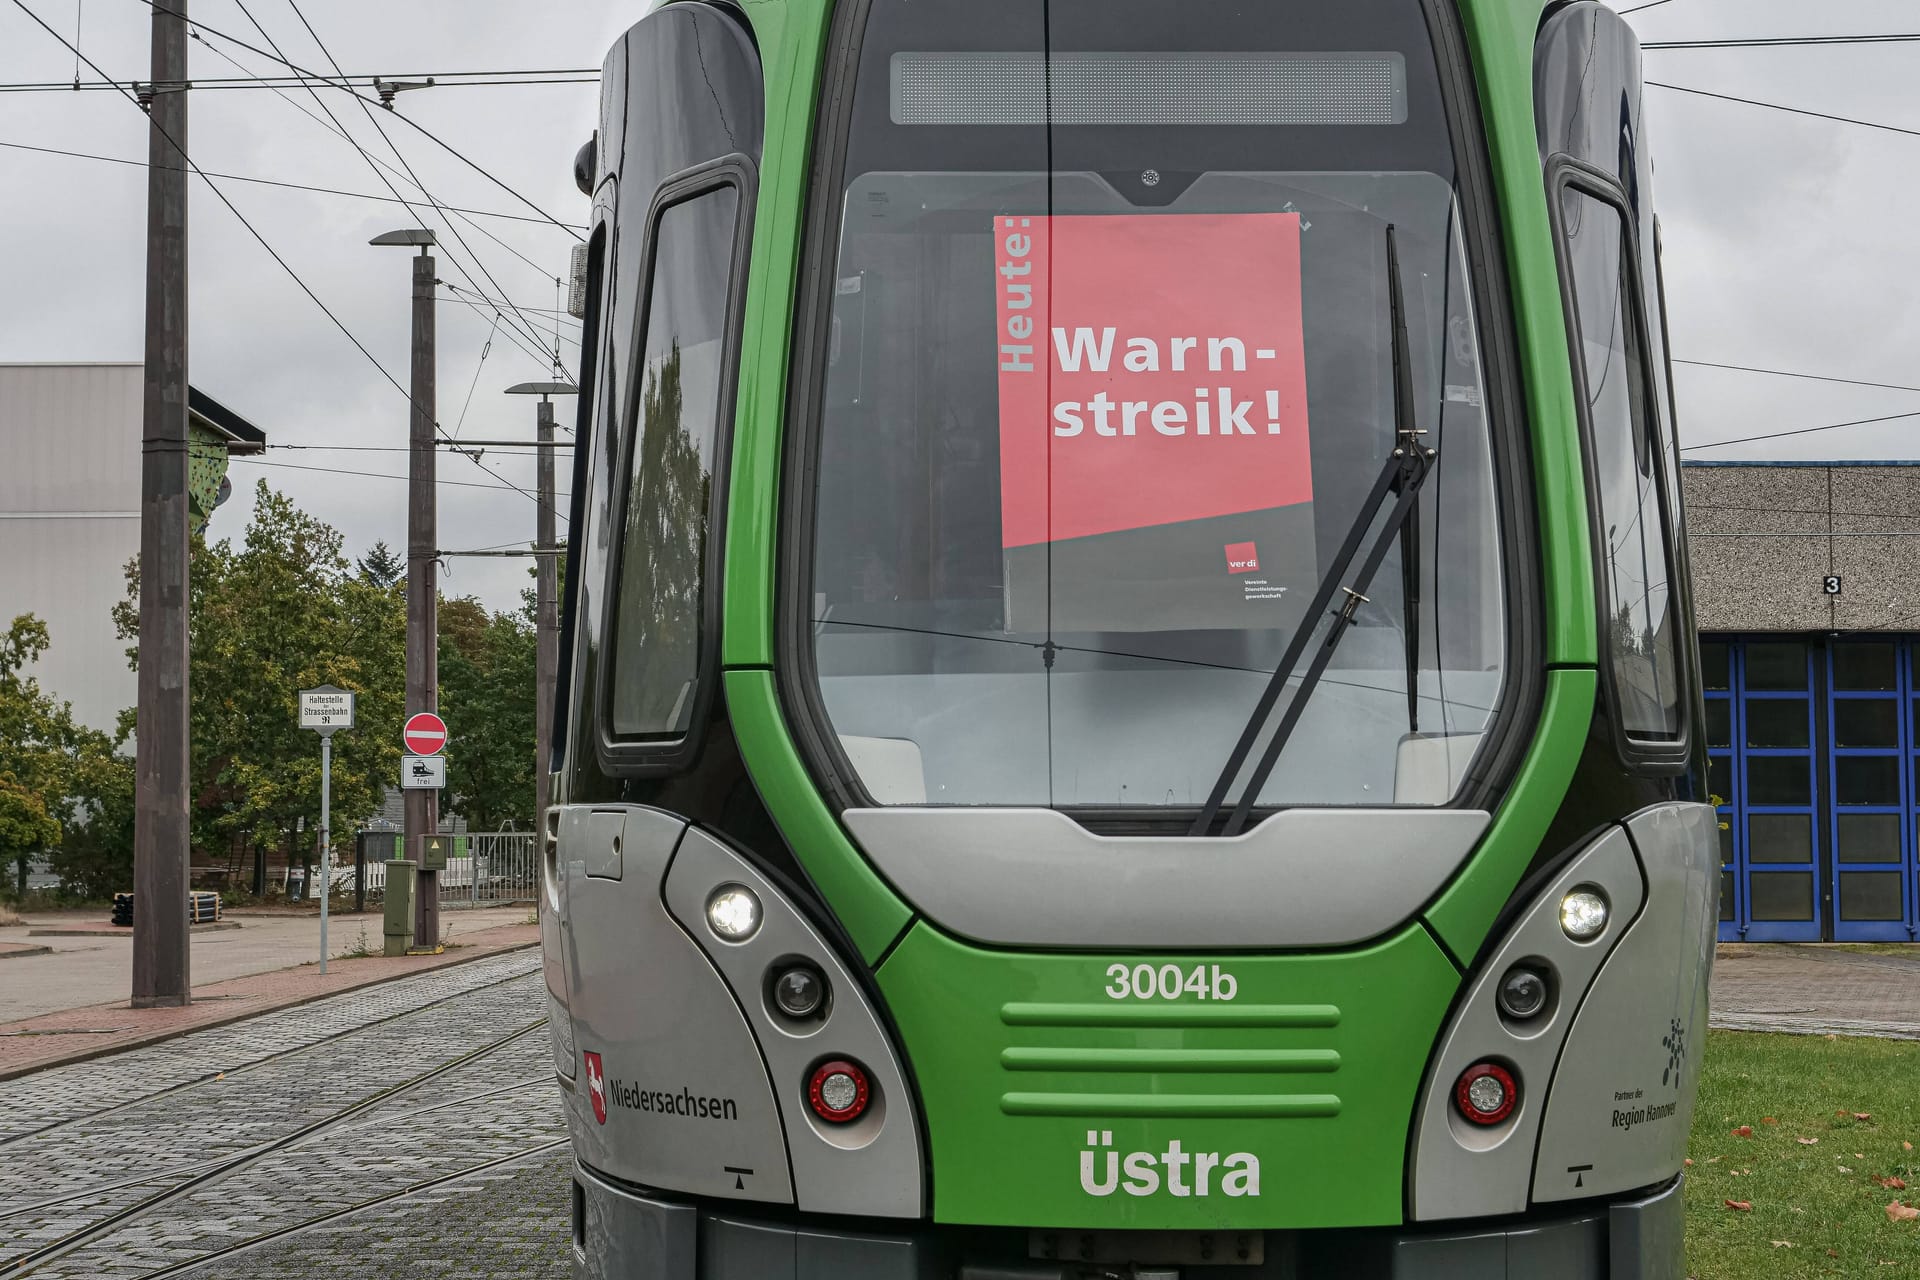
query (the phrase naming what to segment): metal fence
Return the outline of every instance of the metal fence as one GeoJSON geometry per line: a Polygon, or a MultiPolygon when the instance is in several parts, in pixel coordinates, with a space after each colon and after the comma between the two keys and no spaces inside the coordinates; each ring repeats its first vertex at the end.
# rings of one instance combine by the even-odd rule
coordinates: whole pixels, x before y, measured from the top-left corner
{"type": "MultiPolygon", "coordinates": [[[[442,908],[482,907],[535,902],[538,886],[537,846],[534,834],[529,832],[469,833],[453,837],[453,854],[437,877],[442,908]]],[[[370,859],[364,864],[363,896],[378,897],[384,894],[386,862],[370,859]]],[[[355,867],[351,860],[334,870],[335,892],[353,892],[355,867]]]]}
{"type": "Polygon", "coordinates": [[[441,906],[487,906],[536,901],[537,883],[536,841],[534,833],[504,832],[466,835],[467,855],[448,859],[447,869],[440,874],[441,906]]]}

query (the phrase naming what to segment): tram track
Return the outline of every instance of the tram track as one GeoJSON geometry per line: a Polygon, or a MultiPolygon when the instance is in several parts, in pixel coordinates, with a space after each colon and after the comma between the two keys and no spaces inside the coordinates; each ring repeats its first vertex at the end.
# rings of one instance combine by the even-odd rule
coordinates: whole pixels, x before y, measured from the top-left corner
{"type": "MultiPolygon", "coordinates": [[[[90,1122],[213,1083],[220,1082],[328,1044],[426,1013],[447,1004],[526,978],[533,969],[515,972],[477,985],[456,990],[417,1005],[357,1023],[319,1038],[242,1061],[238,1065],[206,1071],[196,1076],[129,1099],[62,1117],[31,1129],[0,1135],[0,1149],[71,1125],[90,1122]]],[[[137,1046],[127,1052],[137,1052],[152,1046],[137,1046]]],[[[13,1215],[0,1213],[0,1220],[13,1215]]]]}
{"type": "MultiPolygon", "coordinates": [[[[69,1254],[108,1233],[168,1203],[296,1145],[321,1132],[328,1131],[462,1067],[480,1061],[542,1029],[548,1020],[542,1018],[368,1095],[343,1108],[229,1156],[193,1168],[197,1170],[162,1189],[15,1258],[0,1262],[0,1276],[12,1280],[69,1254]]],[[[152,1182],[151,1176],[101,1187],[97,1186],[6,1214],[8,1219],[31,1210],[152,1182]]],[[[496,1096],[531,1082],[524,1081],[473,1095],[469,1099],[496,1096]]],[[[485,1166],[476,1166],[465,1172],[472,1173],[485,1166]]]]}
{"type": "Polygon", "coordinates": [[[166,1277],[186,1275],[230,1257],[345,1217],[400,1200],[501,1167],[534,1157],[567,1145],[569,1138],[561,1137],[512,1153],[414,1183],[379,1196],[371,1197],[296,1223],[288,1224],[207,1253],[157,1270],[141,1273],[137,1280],[162,1280],[166,1277]]]}
{"type": "MultiPolygon", "coordinates": [[[[218,1159],[197,1161],[180,1167],[102,1185],[91,1186],[39,1201],[0,1211],[0,1223],[78,1201],[105,1195],[113,1192],[164,1181],[177,1176],[196,1174],[213,1168],[232,1156],[218,1159]]],[[[541,1075],[523,1079],[501,1087],[471,1094],[412,1111],[411,1116],[418,1117],[484,1100],[522,1089],[550,1083],[550,1075],[541,1075]]]]}

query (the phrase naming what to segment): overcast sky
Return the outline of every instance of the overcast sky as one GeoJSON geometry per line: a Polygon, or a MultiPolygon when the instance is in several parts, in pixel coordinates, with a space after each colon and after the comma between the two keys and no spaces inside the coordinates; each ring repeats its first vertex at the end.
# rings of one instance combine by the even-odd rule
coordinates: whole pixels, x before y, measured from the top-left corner
{"type": "MultiPolygon", "coordinates": [[[[1675,357],[1920,387],[1912,211],[1920,201],[1920,139],[1650,89],[1652,141],[1665,236],[1675,357]]],[[[405,485],[398,480],[294,470],[317,466],[401,476],[406,415],[406,400],[349,343],[212,194],[196,183],[192,198],[192,381],[265,429],[275,445],[359,446],[363,451],[284,449],[234,467],[235,499],[216,521],[215,534],[239,534],[259,476],[343,530],[355,555],[379,539],[403,547],[405,485]]],[[[142,169],[0,148],[0,361],[138,360],[141,356],[145,187],[142,169]]],[[[632,0],[305,0],[301,8],[349,74],[593,67],[642,6],[632,0]]],[[[369,237],[413,222],[398,205],[227,182],[230,198],[396,378],[407,382],[408,253],[367,247],[369,237]]],[[[595,124],[597,87],[434,88],[402,96],[399,108],[558,218],[583,221],[587,205],[571,182],[571,157],[595,124]]],[[[1822,49],[1648,52],[1648,78],[1920,129],[1920,43],[1822,49]]],[[[190,147],[204,170],[385,193],[363,158],[298,109],[319,110],[303,91],[194,93],[190,147]]],[[[1677,373],[1685,445],[1920,409],[1920,394],[1680,366],[1677,373]]],[[[499,332],[482,364],[491,319],[446,303],[440,309],[439,418],[466,437],[528,437],[533,402],[501,395],[507,385],[551,373],[499,332]]],[[[1912,0],[1669,0],[1632,17],[1645,40],[1901,31],[1915,28],[1912,0]]],[[[0,94],[0,140],[139,160],[146,154],[145,117],[116,94],[0,94]]],[[[552,226],[484,218],[480,224],[539,266],[460,226],[505,293],[523,306],[551,308],[572,238],[552,226]]],[[[534,505],[511,489],[446,485],[440,490],[441,547],[478,548],[532,538],[534,505]]],[[[1915,456],[1916,419],[1694,453],[1699,458],[1895,458],[1915,456]]],[[[149,8],[138,0],[92,0],[81,13],[80,44],[112,77],[146,76],[149,8]]],[[[526,207],[392,118],[387,129],[424,182],[447,204],[525,214],[526,207]]],[[[0,82],[71,80],[74,60],[10,1],[0,5],[0,82]]],[[[527,561],[453,559],[442,589],[508,607],[527,583],[527,561]]],[[[296,63],[325,65],[285,0],[253,0],[248,6],[296,63]]],[[[200,78],[275,71],[266,60],[219,44],[245,72],[196,41],[190,68],[200,78]]],[[[260,44],[235,0],[192,0],[195,17],[260,44]]],[[[334,92],[328,105],[368,148],[390,159],[356,105],[334,92]]],[[[78,0],[25,0],[71,39],[78,0]]],[[[458,457],[442,459],[442,479],[492,487],[499,482],[458,457]]],[[[531,459],[490,454],[486,460],[516,485],[533,486],[531,459]]],[[[439,274],[459,283],[450,255],[473,263],[451,243],[439,274]]],[[[562,342],[568,366],[577,370],[578,346],[562,342]]]]}

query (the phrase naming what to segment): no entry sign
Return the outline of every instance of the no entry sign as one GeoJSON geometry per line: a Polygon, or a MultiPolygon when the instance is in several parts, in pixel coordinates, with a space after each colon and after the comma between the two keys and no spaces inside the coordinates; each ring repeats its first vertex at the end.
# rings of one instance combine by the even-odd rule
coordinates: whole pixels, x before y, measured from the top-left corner
{"type": "Polygon", "coordinates": [[[445,722],[436,714],[429,712],[421,712],[408,717],[403,730],[403,738],[407,751],[416,755],[433,755],[439,753],[447,743],[448,731],[445,722]]]}

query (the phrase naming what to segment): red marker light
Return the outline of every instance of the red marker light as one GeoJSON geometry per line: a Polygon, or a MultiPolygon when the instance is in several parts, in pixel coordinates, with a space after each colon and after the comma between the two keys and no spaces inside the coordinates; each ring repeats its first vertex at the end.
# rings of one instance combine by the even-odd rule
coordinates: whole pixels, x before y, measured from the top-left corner
{"type": "Polygon", "coordinates": [[[813,1109],[820,1118],[831,1123],[848,1123],[858,1118],[865,1112],[871,1098],[870,1084],[865,1073],[858,1065],[846,1060],[830,1060],[818,1066],[811,1075],[808,1086],[808,1098],[813,1109]]]}
{"type": "Polygon", "coordinates": [[[1509,1117],[1517,1104],[1519,1091],[1515,1077],[1505,1069],[1493,1063],[1481,1063],[1467,1069],[1459,1078],[1455,1091],[1455,1104],[1462,1117],[1477,1125],[1490,1126],[1499,1124],[1509,1117]]]}

